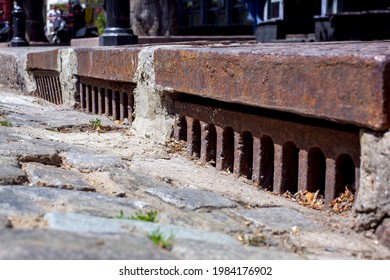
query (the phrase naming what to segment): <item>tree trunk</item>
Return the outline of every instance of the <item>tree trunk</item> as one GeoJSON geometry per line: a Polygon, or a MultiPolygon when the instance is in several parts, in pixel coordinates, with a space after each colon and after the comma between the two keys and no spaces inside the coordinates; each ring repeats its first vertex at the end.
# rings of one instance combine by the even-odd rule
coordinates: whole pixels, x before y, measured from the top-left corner
{"type": "Polygon", "coordinates": [[[178,7],[177,0],[133,0],[133,12],[131,20],[132,20],[132,28],[135,34],[141,36],[149,36],[174,35],[178,33],[178,7]]]}
{"type": "Polygon", "coordinates": [[[45,0],[23,0],[23,6],[25,10],[26,14],[26,29],[27,37],[30,42],[47,42],[47,38],[46,38],[44,29],[45,25],[43,17],[44,8],[44,4],[45,0]]]}

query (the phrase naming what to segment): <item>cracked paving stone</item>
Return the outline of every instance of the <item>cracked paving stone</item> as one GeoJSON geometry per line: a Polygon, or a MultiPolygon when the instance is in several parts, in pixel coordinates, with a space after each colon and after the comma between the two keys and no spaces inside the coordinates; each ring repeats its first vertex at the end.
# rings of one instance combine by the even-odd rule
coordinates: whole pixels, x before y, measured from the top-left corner
{"type": "Polygon", "coordinates": [[[42,215],[50,211],[54,211],[65,212],[70,211],[80,213],[85,213],[96,216],[109,217],[113,217],[118,216],[121,210],[130,215],[134,214],[139,210],[150,206],[146,203],[126,198],[113,197],[90,192],[83,192],[49,188],[36,187],[14,186],[2,186],[0,189],[0,213],[11,215],[42,215]]]}
{"type": "Polygon", "coordinates": [[[53,187],[58,188],[62,188],[71,190],[86,191],[95,191],[95,187],[89,186],[82,176],[78,172],[70,170],[67,170],[50,166],[37,163],[24,163],[24,168],[31,184],[37,186],[53,187]]]}
{"type": "Polygon", "coordinates": [[[289,260],[302,259],[299,255],[273,248],[263,247],[253,247],[241,245],[224,244],[218,243],[213,243],[205,241],[179,240],[173,244],[172,253],[180,259],[193,260],[202,260],[206,259],[223,260],[289,260]]]}
{"type": "Polygon", "coordinates": [[[16,184],[14,185],[26,183],[27,179],[25,172],[21,169],[21,168],[5,164],[4,164],[0,162],[0,185],[11,185],[16,184]]]}
{"type": "Polygon", "coordinates": [[[0,145],[0,156],[14,156],[18,157],[20,162],[39,162],[44,164],[55,165],[60,165],[62,159],[59,157],[57,149],[50,147],[37,145],[29,142],[23,141],[23,143],[7,143],[0,145]]]}
{"type": "Polygon", "coordinates": [[[160,199],[165,202],[173,205],[179,208],[183,208],[191,210],[194,210],[202,208],[233,208],[237,206],[237,204],[229,199],[217,194],[208,191],[204,191],[189,189],[177,189],[167,188],[153,188],[145,190],[147,194],[158,197],[160,199]]]}
{"type": "Polygon", "coordinates": [[[105,171],[109,170],[111,168],[121,168],[125,166],[122,160],[118,157],[92,153],[79,151],[68,151],[60,154],[63,159],[63,164],[66,164],[79,170],[82,172],[105,171]]]}
{"type": "Polygon", "coordinates": [[[27,230],[4,229],[0,231],[0,259],[45,260],[80,260],[84,259],[99,260],[114,260],[165,259],[173,259],[172,253],[161,249],[154,244],[146,237],[131,236],[127,234],[99,234],[99,235],[84,233],[82,234],[41,229],[27,230]]]}
{"type": "Polygon", "coordinates": [[[268,208],[263,208],[244,210],[232,211],[248,221],[252,222],[256,225],[270,231],[281,232],[290,232],[295,225],[300,229],[313,229],[321,227],[317,223],[309,219],[299,212],[295,210],[285,208],[275,207],[268,208]]]}
{"type": "Polygon", "coordinates": [[[217,232],[211,232],[196,230],[198,229],[187,228],[171,225],[165,225],[158,223],[140,221],[136,220],[122,219],[111,219],[74,213],[49,213],[44,216],[44,218],[49,228],[56,230],[60,230],[72,232],[83,232],[106,233],[120,233],[129,232],[141,235],[146,235],[155,230],[159,229],[162,234],[166,236],[174,235],[175,240],[184,239],[199,241],[206,241],[211,243],[232,244],[240,244],[238,241],[229,235],[217,232]]]}

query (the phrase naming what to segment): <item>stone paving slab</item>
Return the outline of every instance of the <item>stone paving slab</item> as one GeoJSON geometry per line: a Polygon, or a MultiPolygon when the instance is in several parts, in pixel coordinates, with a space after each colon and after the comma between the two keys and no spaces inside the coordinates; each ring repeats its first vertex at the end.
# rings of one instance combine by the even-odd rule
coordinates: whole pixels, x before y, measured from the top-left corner
{"type": "Polygon", "coordinates": [[[222,232],[227,234],[244,233],[250,233],[251,229],[247,227],[244,223],[236,220],[224,213],[219,211],[203,212],[192,212],[182,211],[178,213],[174,212],[160,212],[158,216],[158,221],[162,224],[170,224],[182,227],[194,227],[201,228],[207,231],[215,231],[222,232]]]}
{"type": "Polygon", "coordinates": [[[379,258],[390,259],[390,252],[383,246],[379,244],[376,240],[366,243],[362,243],[362,236],[356,233],[352,233],[347,236],[344,236],[336,233],[319,231],[315,232],[303,231],[296,234],[291,234],[286,241],[286,244],[295,250],[313,259],[325,259],[329,258],[348,259],[358,258],[367,259],[377,259],[379,258]]]}
{"type": "Polygon", "coordinates": [[[24,163],[24,168],[31,184],[38,186],[61,188],[72,190],[85,191],[96,191],[93,187],[88,185],[84,179],[78,172],[54,167],[37,163],[24,163]]]}
{"type": "Polygon", "coordinates": [[[0,230],[8,226],[9,222],[8,224],[8,217],[5,215],[0,213],[0,230]]]}
{"type": "Polygon", "coordinates": [[[178,240],[172,248],[172,253],[180,259],[187,260],[202,260],[206,259],[221,260],[245,260],[249,259],[254,260],[290,260],[303,259],[299,255],[273,248],[263,247],[259,247],[239,246],[227,244],[216,243],[187,240],[178,240]]]}
{"type": "Polygon", "coordinates": [[[211,192],[189,189],[158,188],[146,189],[145,193],[157,197],[163,201],[171,204],[179,208],[183,208],[191,210],[194,210],[202,208],[233,208],[237,206],[237,204],[229,199],[225,198],[222,196],[211,192]]]}
{"type": "Polygon", "coordinates": [[[186,240],[205,241],[213,243],[226,244],[240,244],[237,240],[230,236],[222,233],[202,231],[195,229],[187,228],[171,225],[165,225],[157,223],[123,219],[111,219],[74,213],[49,213],[44,216],[49,228],[57,230],[76,232],[113,233],[120,233],[131,232],[140,235],[146,235],[155,230],[159,229],[161,233],[167,237],[173,234],[175,240],[186,239],[186,240]]]}
{"type": "Polygon", "coordinates": [[[2,186],[0,189],[0,213],[11,215],[42,215],[49,211],[70,211],[80,213],[87,213],[91,215],[107,217],[113,217],[118,216],[121,210],[129,214],[133,214],[138,210],[148,207],[147,203],[127,198],[120,198],[94,193],[39,187],[11,186],[2,186]]]}
{"type": "Polygon", "coordinates": [[[116,168],[112,168],[108,170],[110,179],[119,186],[128,190],[129,191],[134,191],[139,189],[156,188],[166,187],[166,184],[156,180],[151,177],[143,175],[139,172],[135,172],[130,169],[116,168]]]}
{"type": "Polygon", "coordinates": [[[61,159],[58,155],[57,149],[51,147],[39,146],[33,144],[29,142],[25,142],[21,143],[5,143],[0,146],[0,156],[5,156],[18,157],[20,161],[29,162],[39,162],[47,164],[55,165],[59,165],[61,163],[61,159]]]}
{"type": "Polygon", "coordinates": [[[121,234],[98,234],[100,235],[84,233],[80,234],[76,233],[40,229],[32,230],[14,230],[4,229],[0,231],[0,259],[23,260],[80,260],[84,259],[101,260],[125,260],[156,259],[173,259],[172,255],[168,252],[159,248],[146,237],[138,237],[121,234]]]}
{"type": "Polygon", "coordinates": [[[18,157],[8,157],[0,156],[0,164],[4,164],[6,165],[15,167],[19,167],[19,162],[17,158],[18,157]]]}
{"type": "Polygon", "coordinates": [[[13,165],[4,164],[0,162],[0,185],[1,185],[22,184],[26,182],[27,178],[25,173],[21,168],[12,166],[13,165]]]}
{"type": "Polygon", "coordinates": [[[66,164],[81,171],[82,172],[103,171],[109,170],[111,168],[115,168],[124,167],[124,164],[120,158],[113,156],[104,155],[78,151],[69,151],[60,154],[63,160],[63,164],[66,164]]]}
{"type": "Polygon", "coordinates": [[[235,211],[233,212],[248,221],[252,222],[256,225],[266,230],[278,232],[289,232],[293,229],[291,228],[296,226],[300,229],[315,229],[321,227],[317,223],[309,219],[302,214],[295,210],[285,208],[275,207],[269,208],[247,209],[235,211]]]}

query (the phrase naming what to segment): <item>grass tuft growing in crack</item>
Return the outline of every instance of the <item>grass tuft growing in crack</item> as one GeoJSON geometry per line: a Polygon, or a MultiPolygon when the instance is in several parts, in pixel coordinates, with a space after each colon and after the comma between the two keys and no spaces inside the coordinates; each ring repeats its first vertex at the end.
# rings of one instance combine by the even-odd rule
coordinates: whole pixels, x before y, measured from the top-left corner
{"type": "Polygon", "coordinates": [[[158,246],[163,249],[170,250],[172,249],[174,239],[174,235],[172,232],[167,238],[160,230],[160,228],[156,228],[156,229],[150,232],[147,237],[154,243],[158,246]]]}
{"type": "Polygon", "coordinates": [[[4,126],[11,127],[12,125],[13,124],[7,121],[0,121],[0,126],[4,126]]]}
{"type": "Polygon", "coordinates": [[[98,131],[102,131],[103,129],[103,127],[101,119],[98,118],[90,120],[90,124],[92,125],[94,130],[98,131]]]}
{"type": "Polygon", "coordinates": [[[160,212],[152,210],[148,211],[142,212],[141,211],[132,216],[125,216],[125,215],[122,209],[120,212],[120,214],[115,218],[122,219],[126,219],[143,221],[150,222],[158,222],[157,217],[159,213],[160,212]]]}

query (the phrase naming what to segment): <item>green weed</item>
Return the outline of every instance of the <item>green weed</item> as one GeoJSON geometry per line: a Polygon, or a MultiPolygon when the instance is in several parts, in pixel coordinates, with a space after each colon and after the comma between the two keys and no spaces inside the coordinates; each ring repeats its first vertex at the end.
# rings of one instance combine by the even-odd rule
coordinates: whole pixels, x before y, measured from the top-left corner
{"type": "Polygon", "coordinates": [[[135,220],[145,221],[150,222],[157,222],[158,211],[146,211],[145,213],[139,212],[134,215],[130,217],[130,219],[135,220]]]}
{"type": "Polygon", "coordinates": [[[152,211],[154,210],[143,212],[137,212],[135,215],[131,216],[125,216],[125,215],[122,209],[120,212],[120,214],[115,218],[122,219],[126,219],[143,221],[152,222],[157,222],[158,211],[152,211]]]}
{"type": "Polygon", "coordinates": [[[5,121],[0,121],[0,126],[4,126],[11,127],[12,125],[12,123],[5,121]]]}
{"type": "Polygon", "coordinates": [[[90,120],[90,124],[92,125],[94,130],[97,130],[102,128],[102,123],[101,119],[97,118],[96,119],[90,120]]]}
{"type": "Polygon", "coordinates": [[[172,248],[173,244],[174,236],[172,233],[167,237],[162,233],[161,234],[160,228],[157,228],[149,233],[147,237],[154,243],[161,248],[168,250],[169,250],[172,248]]]}

